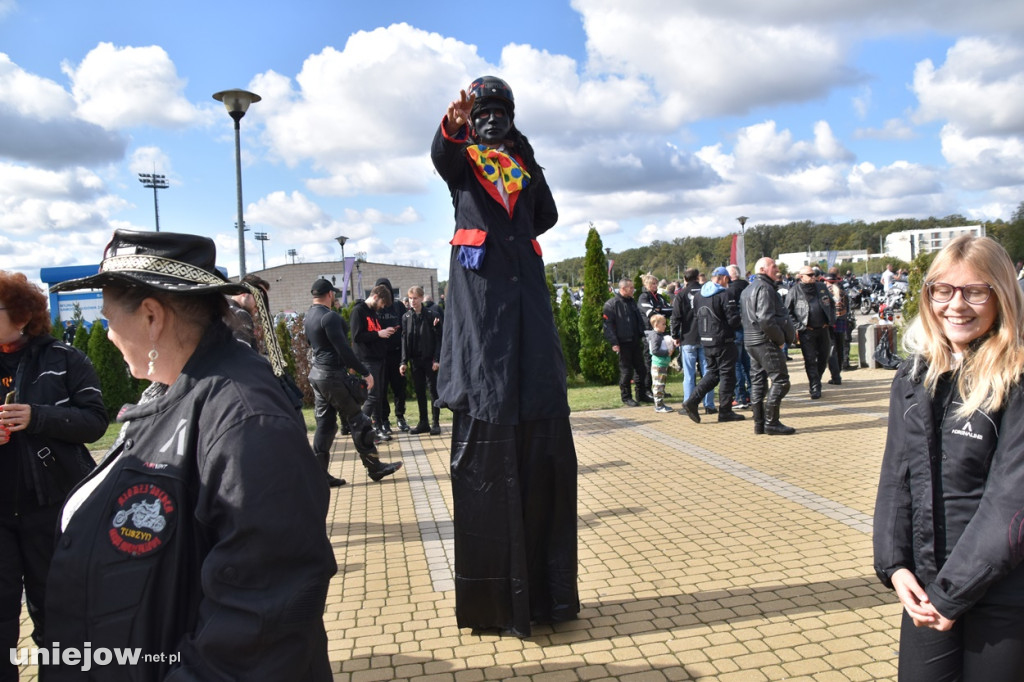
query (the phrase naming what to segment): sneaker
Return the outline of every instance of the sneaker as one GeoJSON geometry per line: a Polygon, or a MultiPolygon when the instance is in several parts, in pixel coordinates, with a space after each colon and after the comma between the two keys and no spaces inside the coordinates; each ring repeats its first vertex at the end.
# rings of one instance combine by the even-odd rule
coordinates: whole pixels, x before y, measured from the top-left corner
{"type": "Polygon", "coordinates": [[[381,426],[375,429],[376,438],[378,439],[378,442],[384,442],[392,440],[392,436],[385,431],[381,426]]]}
{"type": "Polygon", "coordinates": [[[409,432],[410,430],[409,424],[407,422],[404,417],[397,417],[397,423],[398,429],[403,432],[409,432]]]}
{"type": "Polygon", "coordinates": [[[660,405],[655,408],[655,412],[660,413],[670,413],[674,412],[673,408],[666,405],[660,405]]]}
{"type": "Polygon", "coordinates": [[[383,432],[389,436],[393,434],[391,425],[389,421],[385,421],[382,426],[383,432]]]}
{"type": "Polygon", "coordinates": [[[639,403],[638,403],[634,400],[631,398],[627,398],[622,401],[625,406],[632,407],[639,407],[639,403]]]}

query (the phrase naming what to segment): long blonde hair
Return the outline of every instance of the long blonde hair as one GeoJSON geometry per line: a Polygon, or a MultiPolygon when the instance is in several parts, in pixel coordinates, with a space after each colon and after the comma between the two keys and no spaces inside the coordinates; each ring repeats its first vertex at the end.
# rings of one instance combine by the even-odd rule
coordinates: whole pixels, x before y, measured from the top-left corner
{"type": "Polygon", "coordinates": [[[1024,296],[1017,281],[1015,268],[1004,248],[991,238],[963,235],[950,242],[935,258],[925,277],[919,299],[921,303],[918,317],[910,324],[904,339],[904,347],[916,355],[913,371],[917,372],[922,361],[926,363],[925,386],[934,395],[939,376],[955,369],[952,346],[942,331],[941,323],[933,310],[927,292],[927,283],[938,281],[953,267],[963,264],[973,270],[983,281],[991,286],[998,306],[998,313],[991,329],[964,353],[956,379],[958,392],[964,403],[954,413],[959,417],[967,417],[977,410],[992,412],[1001,408],[1024,371],[1024,296]]]}

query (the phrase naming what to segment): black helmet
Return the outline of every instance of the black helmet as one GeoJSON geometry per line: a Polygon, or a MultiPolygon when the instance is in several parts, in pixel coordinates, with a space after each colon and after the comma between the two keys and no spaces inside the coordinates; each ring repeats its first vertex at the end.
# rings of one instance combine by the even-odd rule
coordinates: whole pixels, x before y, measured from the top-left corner
{"type": "Polygon", "coordinates": [[[474,109],[480,106],[483,101],[494,99],[502,101],[507,106],[510,117],[514,115],[514,99],[512,91],[506,82],[499,78],[492,76],[484,76],[474,80],[469,86],[468,95],[476,97],[474,109]]]}

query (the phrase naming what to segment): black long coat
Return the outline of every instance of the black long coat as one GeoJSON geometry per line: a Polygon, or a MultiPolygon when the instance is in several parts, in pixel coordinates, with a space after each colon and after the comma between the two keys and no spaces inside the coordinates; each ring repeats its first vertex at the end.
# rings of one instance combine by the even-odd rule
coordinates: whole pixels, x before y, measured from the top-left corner
{"type": "Polygon", "coordinates": [[[480,177],[464,152],[464,140],[449,139],[440,125],[430,151],[435,168],[448,185],[456,213],[446,302],[438,386],[441,405],[479,420],[502,425],[568,416],[564,361],[550,303],[538,237],[557,222],[557,209],[541,169],[530,169],[530,184],[518,193],[509,212],[489,181],[480,177]],[[479,269],[467,269],[458,259],[462,244],[486,248],[479,269]]]}

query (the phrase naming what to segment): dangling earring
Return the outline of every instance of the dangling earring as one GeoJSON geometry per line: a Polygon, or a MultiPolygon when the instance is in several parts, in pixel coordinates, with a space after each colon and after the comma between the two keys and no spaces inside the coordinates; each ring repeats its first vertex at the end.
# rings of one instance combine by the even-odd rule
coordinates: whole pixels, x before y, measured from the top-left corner
{"type": "Polygon", "coordinates": [[[147,376],[152,376],[155,371],[155,361],[158,359],[159,355],[156,349],[154,347],[148,354],[148,359],[149,359],[147,376]]]}

